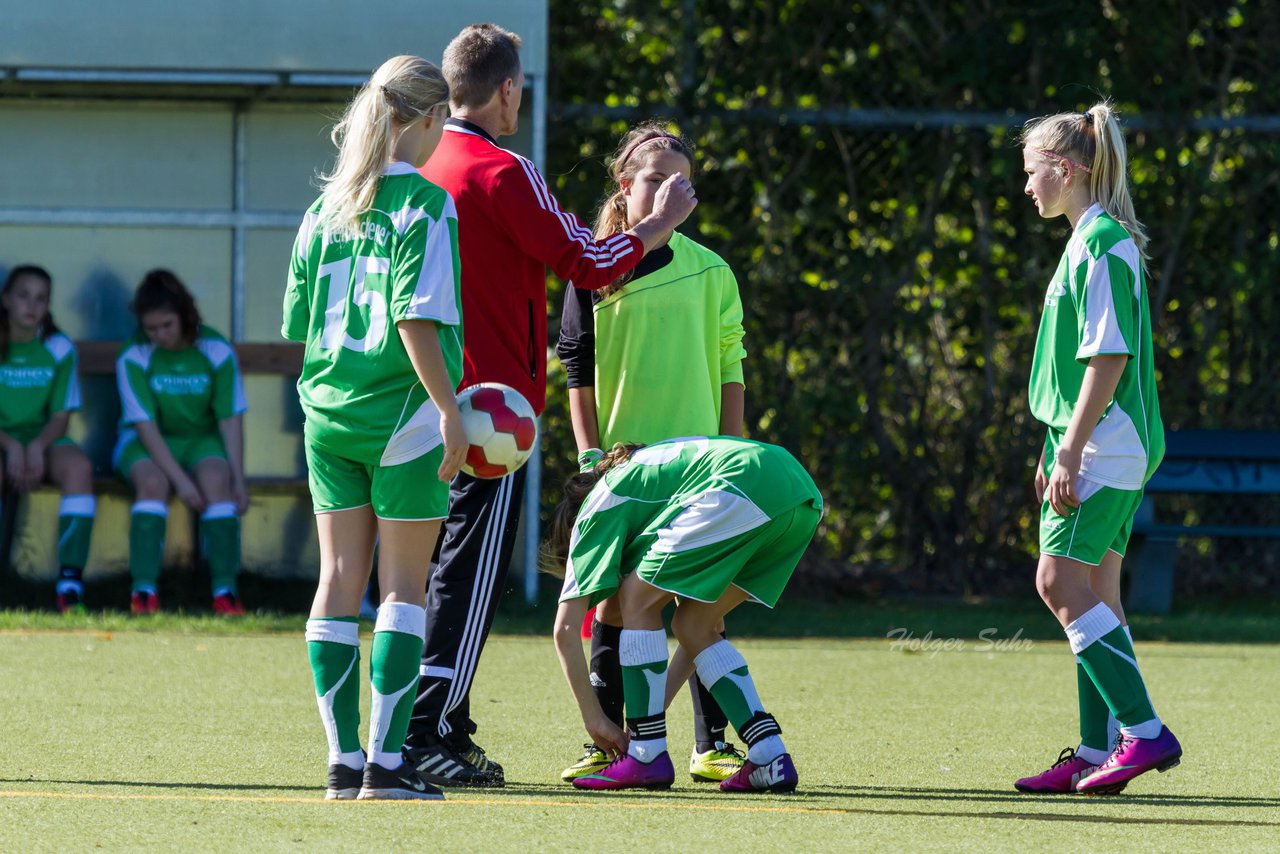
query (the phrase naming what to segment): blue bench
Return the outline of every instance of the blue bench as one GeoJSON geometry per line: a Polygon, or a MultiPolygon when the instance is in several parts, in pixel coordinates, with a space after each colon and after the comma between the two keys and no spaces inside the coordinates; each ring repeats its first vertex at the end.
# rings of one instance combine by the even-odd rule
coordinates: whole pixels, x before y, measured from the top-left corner
{"type": "Polygon", "coordinates": [[[1185,430],[1166,433],[1166,452],[1164,460],[1147,485],[1144,498],[1136,515],[1126,568],[1130,582],[1125,607],[1135,612],[1167,613],[1172,606],[1175,563],[1180,539],[1191,537],[1228,538],[1280,538],[1280,517],[1261,524],[1184,523],[1157,519],[1154,496],[1165,494],[1220,496],[1280,495],[1280,431],[1185,430]]]}

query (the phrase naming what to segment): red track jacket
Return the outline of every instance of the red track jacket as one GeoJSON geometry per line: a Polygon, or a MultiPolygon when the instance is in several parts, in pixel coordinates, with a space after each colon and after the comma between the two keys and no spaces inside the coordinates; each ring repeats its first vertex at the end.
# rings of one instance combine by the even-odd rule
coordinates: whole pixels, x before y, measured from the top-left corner
{"type": "Polygon", "coordinates": [[[643,243],[632,235],[619,234],[599,242],[574,215],[561,209],[534,165],[528,159],[501,148],[486,132],[469,122],[448,118],[442,140],[421,172],[427,179],[445,189],[455,201],[458,217],[464,340],[464,375],[459,389],[483,382],[502,382],[520,391],[540,414],[545,406],[547,336],[546,267],[571,285],[594,291],[630,270],[643,258],[643,243]]]}

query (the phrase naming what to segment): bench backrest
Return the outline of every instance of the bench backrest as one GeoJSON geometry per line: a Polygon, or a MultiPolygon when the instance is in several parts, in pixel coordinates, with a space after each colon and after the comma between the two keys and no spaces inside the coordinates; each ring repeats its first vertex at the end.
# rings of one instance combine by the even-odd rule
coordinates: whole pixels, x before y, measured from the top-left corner
{"type": "MultiPolygon", "coordinates": [[[[295,377],[300,375],[303,355],[303,345],[294,343],[241,343],[234,344],[242,373],[250,374],[272,374],[295,377]]],[[[80,373],[88,375],[110,375],[115,373],[115,361],[123,345],[123,341],[76,341],[80,373]]]]}
{"type": "Polygon", "coordinates": [[[1170,431],[1166,436],[1166,452],[1164,460],[1147,485],[1146,492],[1153,493],[1254,494],[1280,494],[1280,433],[1268,431],[1207,430],[1170,431]]]}

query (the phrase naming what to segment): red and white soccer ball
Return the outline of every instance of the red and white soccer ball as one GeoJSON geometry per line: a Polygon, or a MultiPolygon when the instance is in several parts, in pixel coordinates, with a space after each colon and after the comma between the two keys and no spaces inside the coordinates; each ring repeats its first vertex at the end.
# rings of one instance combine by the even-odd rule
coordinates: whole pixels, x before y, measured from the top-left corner
{"type": "Polygon", "coordinates": [[[499,383],[482,383],[467,388],[458,394],[458,402],[469,446],[462,470],[475,477],[486,479],[500,478],[518,469],[528,460],[538,440],[536,415],[530,403],[515,389],[499,383]]]}

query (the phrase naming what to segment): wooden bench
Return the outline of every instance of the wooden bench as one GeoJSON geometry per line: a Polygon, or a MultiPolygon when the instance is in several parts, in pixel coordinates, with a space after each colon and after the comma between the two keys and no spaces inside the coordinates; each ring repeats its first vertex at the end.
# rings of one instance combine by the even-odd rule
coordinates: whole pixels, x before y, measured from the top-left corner
{"type": "MultiPolygon", "coordinates": [[[[300,343],[234,343],[242,374],[296,377],[301,373],[303,347],[300,343]]],[[[123,345],[123,341],[76,341],[80,375],[86,376],[114,376],[116,359],[123,345]]],[[[3,508],[0,518],[0,570],[8,575],[18,502],[7,486],[0,498],[3,508]]],[[[247,482],[250,493],[285,493],[294,494],[306,491],[307,483],[305,475],[290,477],[248,477],[247,482]]],[[[130,491],[117,477],[108,474],[95,476],[94,491],[97,495],[129,495],[130,491]]],[[[245,448],[253,444],[252,413],[247,413],[245,424],[245,448]]]]}
{"type": "MultiPolygon", "coordinates": [[[[277,343],[238,343],[234,345],[242,373],[249,374],[270,374],[288,376],[300,376],[304,348],[300,343],[277,343]]],[[[115,361],[123,345],[122,341],[76,341],[80,373],[86,375],[115,375],[115,361]]]]}
{"type": "Polygon", "coordinates": [[[1136,612],[1167,613],[1172,605],[1174,572],[1180,539],[1190,537],[1231,538],[1280,538],[1280,522],[1250,525],[1209,522],[1182,523],[1157,519],[1154,496],[1173,494],[1221,496],[1280,495],[1280,431],[1183,430],[1166,433],[1166,453],[1163,462],[1146,486],[1146,494],[1135,518],[1127,565],[1129,587],[1125,607],[1136,612]]]}

